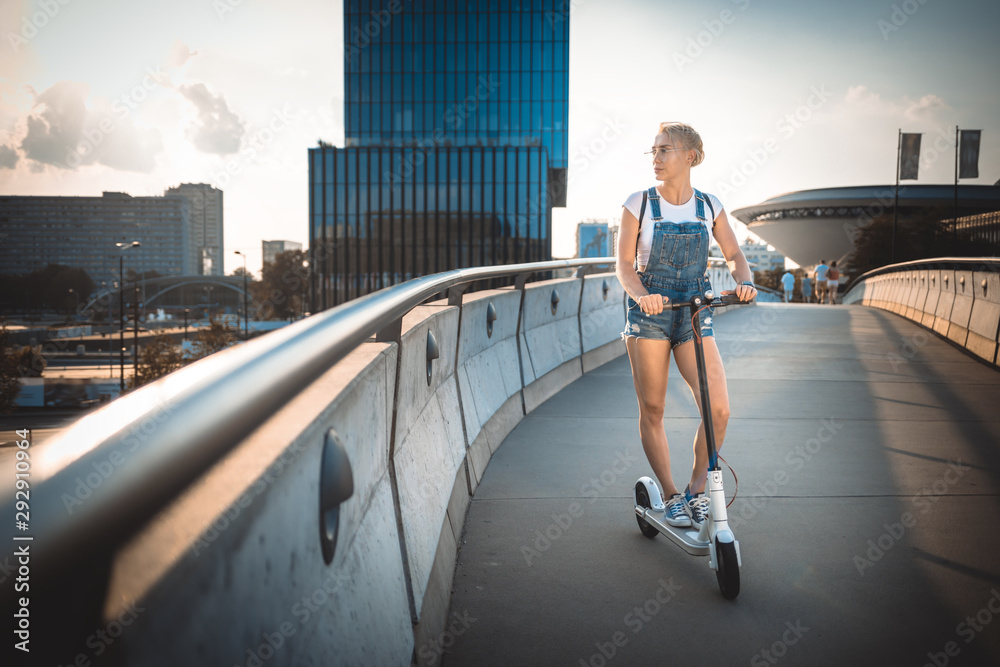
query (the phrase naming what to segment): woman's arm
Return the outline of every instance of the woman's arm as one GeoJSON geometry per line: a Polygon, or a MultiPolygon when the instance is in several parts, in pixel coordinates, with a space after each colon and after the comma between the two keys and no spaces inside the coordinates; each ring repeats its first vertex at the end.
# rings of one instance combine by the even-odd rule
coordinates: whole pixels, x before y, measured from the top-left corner
{"type": "MultiPolygon", "coordinates": [[[[716,219],[713,229],[713,236],[718,243],[727,261],[727,265],[737,285],[735,293],[742,301],[751,301],[756,294],[756,289],[750,286],[739,284],[745,281],[752,282],[753,276],[746,259],[731,227],[725,210],[723,210],[716,219]]],[[[735,292],[731,290],[722,293],[733,293],[735,292]]]]}
{"type": "Polygon", "coordinates": [[[657,314],[662,312],[665,299],[655,295],[650,295],[641,282],[634,267],[639,229],[638,221],[635,217],[627,208],[623,207],[622,217],[619,228],[616,267],[616,276],[626,292],[637,302],[642,311],[648,314],[657,314]]]}

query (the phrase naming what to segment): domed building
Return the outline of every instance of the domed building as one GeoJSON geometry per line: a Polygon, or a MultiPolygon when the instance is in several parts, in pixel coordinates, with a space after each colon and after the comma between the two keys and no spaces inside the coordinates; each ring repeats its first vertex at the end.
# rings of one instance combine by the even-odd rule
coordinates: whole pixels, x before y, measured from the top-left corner
{"type": "MultiPolygon", "coordinates": [[[[875,220],[892,215],[895,201],[895,185],[826,188],[798,191],[775,196],[759,204],[736,209],[731,213],[754,233],[801,266],[813,266],[823,259],[843,261],[853,252],[858,234],[872,225],[875,220]]],[[[955,185],[899,185],[898,221],[901,226],[915,222],[925,225],[928,214],[940,213],[936,220],[952,219],[955,201],[955,185]]],[[[958,185],[958,217],[1000,210],[1000,188],[996,185],[958,185]]]]}

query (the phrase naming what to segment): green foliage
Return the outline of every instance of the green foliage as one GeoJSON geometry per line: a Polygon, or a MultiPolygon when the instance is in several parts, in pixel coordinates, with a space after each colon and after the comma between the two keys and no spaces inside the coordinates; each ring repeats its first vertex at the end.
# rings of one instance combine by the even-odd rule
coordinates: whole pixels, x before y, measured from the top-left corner
{"type": "Polygon", "coordinates": [[[78,304],[82,307],[95,289],[95,284],[84,269],[49,263],[45,268],[26,274],[0,277],[0,307],[8,311],[49,309],[73,314],[78,304]]]}
{"type": "Polygon", "coordinates": [[[159,335],[150,343],[141,348],[135,374],[128,382],[128,388],[137,388],[154,381],[184,366],[228,347],[237,340],[236,329],[212,317],[209,327],[201,329],[194,334],[193,349],[186,356],[171,337],[166,335],[159,335]]]}
{"type": "Polygon", "coordinates": [[[208,327],[198,330],[194,337],[193,349],[189,361],[197,360],[226,348],[236,341],[236,329],[212,317],[208,327]]]}
{"type": "Polygon", "coordinates": [[[186,362],[183,352],[170,336],[160,335],[140,350],[135,375],[127,382],[130,388],[139,387],[162,377],[184,366],[186,362]]]}
{"type": "Polygon", "coordinates": [[[306,265],[307,255],[303,250],[291,250],[276,254],[274,262],[265,263],[262,270],[262,280],[251,285],[251,294],[253,301],[251,305],[251,312],[256,309],[257,317],[263,319],[290,319],[300,315],[304,312],[309,286],[309,271],[306,265]]]}
{"type": "Polygon", "coordinates": [[[16,399],[20,392],[20,381],[16,362],[13,357],[13,350],[9,344],[9,336],[4,326],[0,331],[0,413],[8,413],[13,410],[16,399]]]}
{"type": "Polygon", "coordinates": [[[11,348],[10,357],[15,364],[16,369],[20,377],[41,377],[47,364],[46,360],[43,355],[41,346],[26,346],[18,348],[11,348]]]}

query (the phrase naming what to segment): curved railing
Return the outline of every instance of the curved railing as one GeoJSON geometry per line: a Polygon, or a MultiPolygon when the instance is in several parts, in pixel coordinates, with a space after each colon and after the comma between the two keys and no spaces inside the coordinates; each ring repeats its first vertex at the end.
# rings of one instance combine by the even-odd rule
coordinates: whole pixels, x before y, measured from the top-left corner
{"type": "MultiPolygon", "coordinates": [[[[33,565],[51,576],[99,548],[122,540],[316,378],[373,335],[384,341],[398,339],[401,320],[409,311],[437,295],[447,292],[451,303],[460,303],[463,291],[474,281],[515,277],[521,287],[532,274],[577,268],[577,276],[593,267],[614,265],[614,258],[595,258],[461,269],[417,278],[344,304],[202,360],[123,397],[86,416],[46,443],[30,464],[30,523],[27,533],[33,537],[33,565]],[[77,486],[84,480],[85,503],[77,486]]],[[[2,499],[9,517],[15,514],[15,491],[11,479],[2,499]]],[[[0,556],[13,556],[17,542],[8,542],[0,556]]]]}
{"type": "Polygon", "coordinates": [[[996,365],[1000,338],[1000,258],[965,258],[943,257],[917,260],[884,266],[858,276],[850,285],[843,298],[843,303],[858,303],[891,311],[920,324],[988,363],[996,365]]]}

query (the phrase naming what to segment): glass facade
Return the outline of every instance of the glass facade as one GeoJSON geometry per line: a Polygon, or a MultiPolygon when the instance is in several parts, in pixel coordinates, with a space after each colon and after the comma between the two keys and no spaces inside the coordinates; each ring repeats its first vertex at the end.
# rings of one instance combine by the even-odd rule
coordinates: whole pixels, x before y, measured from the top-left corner
{"type": "Polygon", "coordinates": [[[321,145],[309,151],[310,193],[310,242],[314,312],[416,276],[462,267],[545,260],[551,258],[551,207],[564,205],[568,146],[567,129],[569,3],[554,0],[513,2],[439,0],[345,1],[345,148],[321,145]]]}

